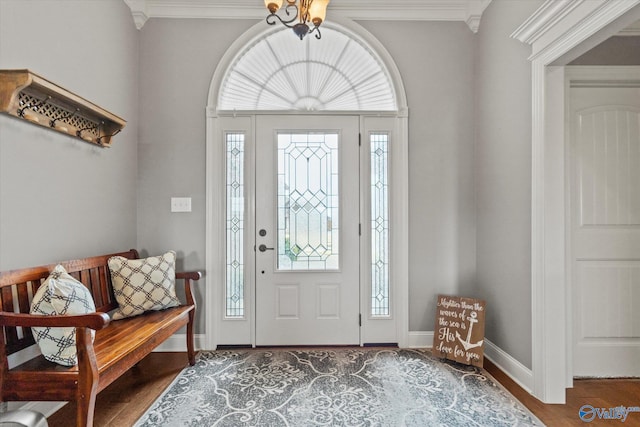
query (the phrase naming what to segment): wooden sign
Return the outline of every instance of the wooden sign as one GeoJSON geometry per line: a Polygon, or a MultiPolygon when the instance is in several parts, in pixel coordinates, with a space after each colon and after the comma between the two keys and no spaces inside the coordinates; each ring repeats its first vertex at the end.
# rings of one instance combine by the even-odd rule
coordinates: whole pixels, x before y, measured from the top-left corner
{"type": "Polygon", "coordinates": [[[482,367],[483,361],[485,314],[485,301],[477,299],[442,295],[438,295],[437,301],[434,338],[433,343],[433,355],[465,364],[482,367]]]}

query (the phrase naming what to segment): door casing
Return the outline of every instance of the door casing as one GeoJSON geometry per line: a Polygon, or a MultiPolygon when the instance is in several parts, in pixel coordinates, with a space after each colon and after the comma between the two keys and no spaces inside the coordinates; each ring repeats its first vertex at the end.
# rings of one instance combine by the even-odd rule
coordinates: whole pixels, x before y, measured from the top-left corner
{"type": "MultiPolygon", "coordinates": [[[[215,349],[219,344],[240,345],[256,345],[254,318],[255,302],[255,265],[252,258],[246,259],[247,279],[251,281],[245,289],[247,316],[241,319],[228,319],[224,317],[225,249],[224,219],[226,214],[224,197],[225,173],[224,137],[227,132],[244,132],[252,153],[255,141],[257,113],[240,114],[231,112],[213,114],[207,121],[208,136],[207,149],[207,216],[206,220],[207,260],[207,274],[214,282],[205,296],[207,330],[205,337],[206,349],[215,349]]],[[[390,276],[392,300],[391,315],[385,318],[370,316],[363,312],[360,338],[360,344],[393,342],[401,346],[408,346],[408,157],[406,117],[400,117],[395,113],[383,112],[365,115],[352,112],[315,113],[322,116],[358,115],[361,135],[363,141],[373,132],[388,132],[392,142],[389,156],[390,206],[390,227],[393,231],[390,240],[390,276]]],[[[246,204],[247,228],[254,231],[255,203],[246,204]]],[[[369,295],[362,283],[369,276],[361,273],[361,307],[367,307],[369,295]]],[[[246,232],[244,244],[253,247],[255,241],[248,239],[246,232]]],[[[366,262],[367,251],[361,251],[361,263],[366,262]]],[[[254,178],[250,170],[245,182],[253,182],[254,178]]],[[[283,114],[275,111],[261,114],[266,116],[283,114]]],[[[368,173],[368,169],[361,164],[362,175],[368,173]]],[[[254,163],[253,153],[246,160],[254,163]]],[[[369,241],[365,237],[362,244],[366,245],[369,241]]]]}
{"type": "MultiPolygon", "coordinates": [[[[338,27],[369,47],[371,51],[383,65],[391,80],[397,107],[397,111],[370,111],[334,112],[334,114],[355,114],[360,116],[361,130],[366,132],[370,124],[383,119],[389,121],[395,143],[390,157],[391,205],[391,227],[394,231],[390,242],[391,260],[391,280],[394,284],[395,301],[393,305],[395,321],[393,326],[364,319],[361,336],[367,337],[370,330],[383,331],[392,330],[397,337],[398,346],[409,347],[409,268],[408,264],[409,252],[409,192],[408,101],[401,74],[393,58],[381,42],[366,29],[351,19],[334,17],[331,24],[338,27]]],[[[222,287],[224,270],[220,260],[225,252],[221,240],[223,230],[218,219],[224,214],[220,191],[223,182],[222,131],[222,121],[230,117],[238,118],[242,116],[250,120],[257,114],[282,114],[282,111],[226,111],[218,109],[218,100],[226,74],[239,52],[269,31],[262,23],[256,23],[233,42],[218,63],[210,83],[206,109],[206,175],[205,254],[206,276],[203,281],[211,283],[205,293],[205,334],[197,337],[203,348],[214,350],[219,342],[222,287]]],[[[371,342],[375,342],[375,336],[370,336],[371,342]]]]}

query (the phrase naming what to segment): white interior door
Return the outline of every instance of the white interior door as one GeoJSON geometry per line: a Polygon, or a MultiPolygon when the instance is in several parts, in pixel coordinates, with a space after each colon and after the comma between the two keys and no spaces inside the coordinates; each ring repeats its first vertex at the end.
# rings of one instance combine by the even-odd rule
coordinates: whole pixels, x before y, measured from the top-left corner
{"type": "Polygon", "coordinates": [[[258,116],[256,120],[256,214],[255,224],[256,260],[256,345],[332,345],[359,344],[359,312],[359,149],[358,144],[359,118],[349,116],[258,116]]]}
{"type": "Polygon", "coordinates": [[[575,376],[599,376],[603,377],[640,376],[640,297],[640,89],[629,87],[621,88],[573,87],[570,92],[571,140],[571,261],[573,299],[573,371],[575,376]]]}

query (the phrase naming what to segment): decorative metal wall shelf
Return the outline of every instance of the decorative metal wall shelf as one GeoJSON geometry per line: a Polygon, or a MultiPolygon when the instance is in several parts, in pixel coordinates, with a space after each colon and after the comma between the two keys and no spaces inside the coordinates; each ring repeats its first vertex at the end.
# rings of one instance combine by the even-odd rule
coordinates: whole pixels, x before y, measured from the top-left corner
{"type": "Polygon", "coordinates": [[[79,96],[51,82],[28,70],[0,70],[0,112],[22,119],[103,147],[109,147],[113,136],[120,132],[125,125],[126,121],[79,96]]]}

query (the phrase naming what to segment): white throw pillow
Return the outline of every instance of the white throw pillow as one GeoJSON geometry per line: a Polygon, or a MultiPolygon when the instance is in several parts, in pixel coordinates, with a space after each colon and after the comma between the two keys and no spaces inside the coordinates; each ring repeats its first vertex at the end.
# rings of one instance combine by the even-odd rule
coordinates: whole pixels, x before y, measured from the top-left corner
{"type": "Polygon", "coordinates": [[[160,256],[150,257],[143,259],[129,259],[119,256],[112,257],[108,261],[115,297],[120,307],[114,311],[112,316],[114,320],[140,315],[147,311],[163,309],[180,305],[180,302],[176,295],[175,288],[175,266],[176,254],[173,250],[160,256]]]}
{"type": "MultiPolygon", "coordinates": [[[[67,273],[62,265],[57,265],[37,291],[32,301],[30,312],[37,315],[78,315],[92,313],[96,311],[93,299],[88,289],[80,282],[67,273]]],[[[76,342],[75,327],[32,327],[34,337],[39,346],[42,353],[47,360],[66,366],[73,366],[77,364],[76,342]]],[[[92,340],[95,336],[95,331],[92,329],[92,340]]]]}

